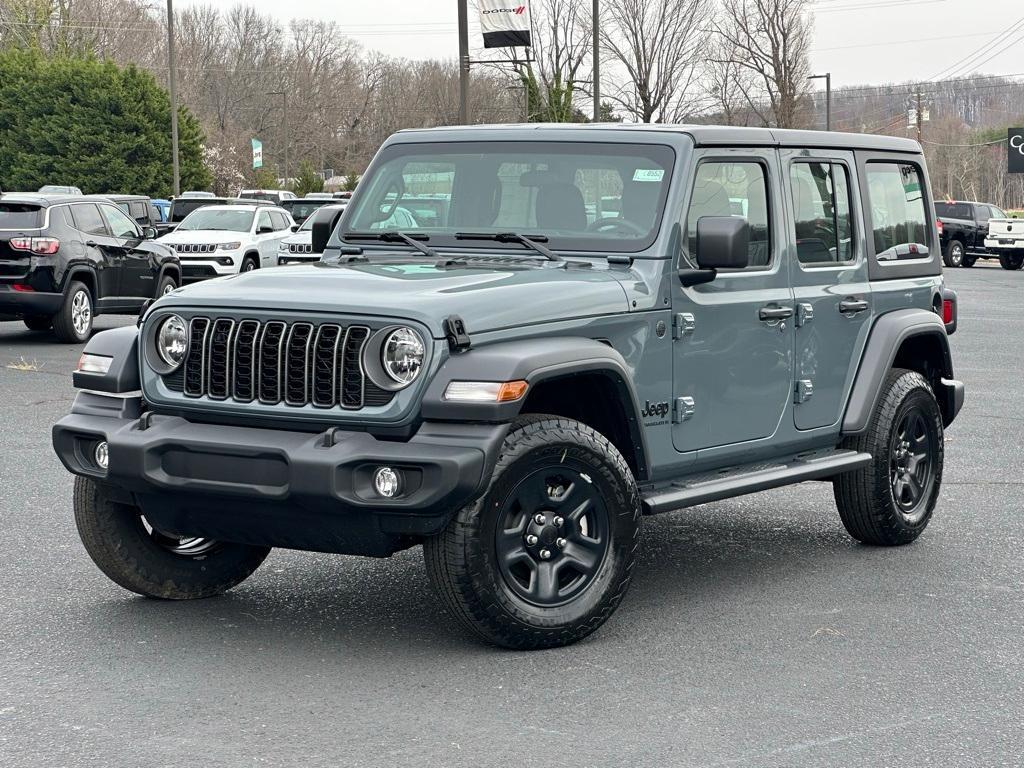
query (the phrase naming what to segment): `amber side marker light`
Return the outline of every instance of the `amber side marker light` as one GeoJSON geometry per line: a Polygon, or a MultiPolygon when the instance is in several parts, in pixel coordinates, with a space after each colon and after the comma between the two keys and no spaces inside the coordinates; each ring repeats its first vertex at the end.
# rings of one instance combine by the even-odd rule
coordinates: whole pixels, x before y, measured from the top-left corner
{"type": "Polygon", "coordinates": [[[511,402],[521,399],[526,393],[528,386],[527,382],[522,380],[506,382],[482,382],[454,381],[449,383],[445,392],[445,401],[491,403],[511,402]]]}

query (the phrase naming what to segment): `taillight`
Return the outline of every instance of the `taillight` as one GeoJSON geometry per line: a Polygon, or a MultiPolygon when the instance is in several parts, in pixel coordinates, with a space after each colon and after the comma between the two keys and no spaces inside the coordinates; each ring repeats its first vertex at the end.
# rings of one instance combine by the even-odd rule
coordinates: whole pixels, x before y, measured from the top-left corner
{"type": "Polygon", "coordinates": [[[949,324],[953,322],[954,316],[954,304],[952,300],[947,299],[943,301],[942,315],[944,324],[949,324]]]}
{"type": "Polygon", "coordinates": [[[35,290],[32,286],[25,284],[13,284],[12,289],[17,292],[34,292],[35,290]]]}
{"type": "Polygon", "coordinates": [[[943,228],[944,226],[942,221],[937,219],[936,222],[937,230],[940,237],[943,233],[943,228]]]}
{"type": "Polygon", "coordinates": [[[9,240],[10,246],[13,250],[26,251],[39,255],[52,255],[58,252],[60,245],[59,240],[55,238],[43,237],[16,237],[9,240]]]}

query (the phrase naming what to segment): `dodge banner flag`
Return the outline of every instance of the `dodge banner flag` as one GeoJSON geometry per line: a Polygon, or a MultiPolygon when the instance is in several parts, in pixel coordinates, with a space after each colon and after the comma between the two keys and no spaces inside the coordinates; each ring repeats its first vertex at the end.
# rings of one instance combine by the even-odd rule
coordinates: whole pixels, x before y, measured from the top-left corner
{"type": "Polygon", "coordinates": [[[528,0],[477,0],[484,43],[485,48],[508,47],[531,47],[531,21],[528,0]]]}

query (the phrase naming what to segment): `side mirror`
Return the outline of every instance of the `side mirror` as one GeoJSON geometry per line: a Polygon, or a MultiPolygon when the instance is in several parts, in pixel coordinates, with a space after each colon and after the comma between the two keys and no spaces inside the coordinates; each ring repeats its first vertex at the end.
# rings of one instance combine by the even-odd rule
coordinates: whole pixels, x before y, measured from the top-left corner
{"type": "Polygon", "coordinates": [[[142,238],[148,240],[156,239],[159,234],[156,228],[150,226],[142,227],[142,238]]]}
{"type": "Polygon", "coordinates": [[[679,269],[678,275],[682,284],[687,287],[710,282],[716,278],[718,269],[743,269],[749,265],[749,225],[746,219],[730,216],[709,216],[698,219],[695,254],[698,269],[679,269]]]}
{"type": "Polygon", "coordinates": [[[290,231],[294,233],[298,231],[299,230],[299,226],[298,224],[294,224],[290,227],[290,231]]]}
{"type": "Polygon", "coordinates": [[[272,226],[263,225],[265,226],[260,226],[257,230],[257,234],[268,234],[274,232],[272,226]]]}
{"type": "Polygon", "coordinates": [[[312,252],[318,254],[324,253],[332,235],[341,217],[342,211],[336,211],[328,209],[319,209],[312,214],[313,222],[311,229],[312,252]]]}

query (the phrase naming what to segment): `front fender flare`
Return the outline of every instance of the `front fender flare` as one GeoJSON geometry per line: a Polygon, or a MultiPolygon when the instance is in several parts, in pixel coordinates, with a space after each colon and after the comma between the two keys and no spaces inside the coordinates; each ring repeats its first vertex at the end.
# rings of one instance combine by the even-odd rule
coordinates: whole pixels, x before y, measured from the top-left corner
{"type": "Polygon", "coordinates": [[[99,332],[90,338],[82,353],[111,357],[111,366],[106,374],[90,373],[75,371],[73,375],[73,384],[75,388],[115,394],[134,393],[141,389],[138,358],[139,330],[133,325],[99,332]]]}

